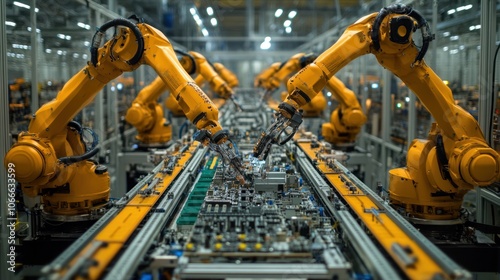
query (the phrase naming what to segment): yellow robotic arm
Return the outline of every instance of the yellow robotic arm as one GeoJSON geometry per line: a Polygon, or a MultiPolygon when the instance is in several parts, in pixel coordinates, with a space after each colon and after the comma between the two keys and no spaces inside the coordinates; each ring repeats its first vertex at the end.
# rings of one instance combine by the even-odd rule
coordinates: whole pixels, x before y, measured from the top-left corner
{"type": "Polygon", "coordinates": [[[309,64],[316,59],[317,55],[313,54],[298,53],[293,56],[285,62],[280,65],[278,69],[272,74],[269,70],[270,75],[266,77],[262,77],[261,81],[261,85],[266,91],[263,97],[263,100],[267,100],[272,93],[279,87],[281,83],[291,75],[295,73],[309,64]]]}
{"type": "Polygon", "coordinates": [[[25,194],[31,197],[43,194],[44,211],[54,215],[92,215],[92,211],[106,203],[109,196],[109,176],[106,169],[89,160],[97,151],[97,146],[87,151],[82,139],[82,128],[70,121],[80,110],[90,103],[97,93],[110,81],[125,71],[131,71],[143,64],[151,65],[170,89],[188,118],[202,131],[197,139],[216,150],[242,174],[241,164],[235,155],[227,135],[218,122],[218,111],[213,104],[192,80],[179,63],[170,43],[163,34],[151,26],[141,23],[137,25],[126,19],[115,19],[100,27],[93,38],[91,53],[91,62],[68,81],[54,100],[41,107],[36,113],[29,126],[28,131],[20,134],[17,142],[7,153],[4,160],[5,166],[16,166],[16,178],[21,185],[25,194]],[[106,30],[113,27],[117,28],[116,35],[101,48],[99,46],[106,30]]]}
{"type": "Polygon", "coordinates": [[[361,129],[362,125],[364,125],[367,119],[362,109],[354,92],[346,87],[339,79],[333,76],[327,81],[326,87],[332,94],[332,96],[340,103],[337,107],[331,114],[329,123],[324,123],[322,126],[322,135],[325,140],[338,146],[352,145],[361,129]]]}
{"type": "MultiPolygon", "coordinates": [[[[168,123],[164,116],[162,107],[158,104],[157,100],[162,93],[169,89],[160,77],[157,77],[152,83],[142,89],[137,96],[128,110],[125,116],[125,120],[136,128],[138,132],[136,138],[141,144],[149,147],[163,145],[171,140],[172,127],[170,123],[168,123]]],[[[177,105],[179,104],[172,98],[177,105]]]]}
{"type": "Polygon", "coordinates": [[[255,77],[254,82],[254,86],[257,87],[263,87],[263,84],[267,82],[270,77],[279,70],[282,63],[278,62],[274,63],[270,66],[271,67],[265,69],[255,77]]]}
{"type": "Polygon", "coordinates": [[[230,88],[234,88],[239,86],[239,81],[236,75],[222,64],[220,63],[213,63],[213,67],[222,78],[228,85],[230,88]]]}
{"type": "Polygon", "coordinates": [[[299,53],[294,55],[284,63],[280,65],[280,68],[267,79],[263,81],[262,86],[263,87],[268,90],[272,90],[278,88],[280,85],[287,77],[303,68],[315,60],[317,56],[314,54],[299,53]]]}
{"type": "Polygon", "coordinates": [[[205,81],[207,81],[212,89],[222,98],[227,99],[231,97],[234,93],[230,87],[211,65],[205,57],[199,53],[192,51],[185,53],[177,50],[175,51],[179,53],[183,56],[180,61],[184,68],[188,73],[192,73],[201,75],[205,81]]]}
{"type": "Polygon", "coordinates": [[[419,219],[442,220],[454,219],[458,217],[463,195],[474,186],[487,186],[500,178],[500,158],[497,152],[488,146],[478,124],[472,116],[455,104],[451,91],[422,59],[433,36],[430,32],[428,24],[418,12],[404,5],[396,4],[382,9],[380,12],[363,17],[354,24],[348,27],[339,40],[312,63],[288,81],[295,88],[280,106],[276,128],[281,131],[264,133],[254,149],[257,153],[265,150],[267,143],[278,143],[280,134],[290,125],[293,129],[301,115],[296,110],[312,98],[338,70],[357,57],[372,52],[380,64],[398,76],[419,98],[436,120],[426,140],[414,140],[408,152],[406,168],[391,169],[389,191],[392,204],[400,207],[411,216],[419,219]],[[418,49],[411,38],[415,29],[421,29],[424,44],[418,49]]]}

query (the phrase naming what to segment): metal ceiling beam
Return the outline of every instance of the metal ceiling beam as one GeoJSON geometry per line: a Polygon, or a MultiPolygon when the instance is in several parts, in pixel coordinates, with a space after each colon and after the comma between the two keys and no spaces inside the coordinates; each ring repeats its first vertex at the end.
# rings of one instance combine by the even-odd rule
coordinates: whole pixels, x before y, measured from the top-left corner
{"type": "MultiPolygon", "coordinates": [[[[204,42],[212,42],[216,41],[231,42],[241,42],[252,41],[261,42],[265,40],[265,36],[255,36],[250,38],[242,36],[240,37],[231,36],[211,37],[182,37],[174,36],[168,38],[178,41],[204,42]]],[[[296,37],[289,36],[291,37],[272,37],[272,42],[305,42],[311,40],[311,37],[307,36],[296,37]]]]}

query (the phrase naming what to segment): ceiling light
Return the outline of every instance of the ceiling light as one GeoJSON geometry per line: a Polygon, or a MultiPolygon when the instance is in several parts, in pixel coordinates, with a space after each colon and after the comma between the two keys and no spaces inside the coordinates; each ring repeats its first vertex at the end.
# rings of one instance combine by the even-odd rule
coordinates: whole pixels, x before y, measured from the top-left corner
{"type": "Polygon", "coordinates": [[[289,12],[288,16],[291,20],[292,19],[296,16],[297,12],[293,10],[289,12]]]}
{"type": "Polygon", "coordinates": [[[332,95],[332,93],[330,91],[325,94],[329,97],[333,96],[332,95]]]}
{"type": "Polygon", "coordinates": [[[260,48],[264,50],[266,50],[270,48],[271,46],[271,45],[270,41],[265,41],[261,43],[260,48]]]}
{"type": "Polygon", "coordinates": [[[73,53],[73,58],[78,58],[79,56],[79,54],[77,53],[73,53]]]}
{"type": "Polygon", "coordinates": [[[67,40],[71,40],[71,36],[70,35],[66,35],[65,38],[67,40]]]}
{"type": "Polygon", "coordinates": [[[193,15],[193,17],[196,23],[200,26],[202,25],[202,21],[198,14],[194,14],[196,15],[193,15]]]}
{"type": "Polygon", "coordinates": [[[291,25],[291,21],[290,20],[286,20],[284,23],[284,27],[289,27],[291,25]]]}
{"type": "Polygon", "coordinates": [[[211,16],[212,16],[214,12],[212,8],[213,7],[207,7],[207,9],[206,10],[208,15],[211,16]]]}
{"type": "Polygon", "coordinates": [[[190,13],[193,15],[197,14],[196,13],[196,9],[194,8],[190,8],[190,13]]]}
{"type": "Polygon", "coordinates": [[[275,17],[277,18],[281,16],[283,12],[283,10],[281,9],[277,9],[275,13],[275,17]]]}
{"type": "Polygon", "coordinates": [[[15,27],[16,25],[16,23],[12,21],[5,21],[5,25],[10,26],[11,26],[15,27]]]}
{"type": "Polygon", "coordinates": [[[63,34],[57,34],[57,37],[61,39],[65,39],[65,35],[63,34]]]}
{"type": "MultiPolygon", "coordinates": [[[[31,27],[27,27],[27,29],[30,33],[32,29],[31,28],[31,27]]],[[[40,33],[40,29],[37,28],[36,31],[36,33],[40,33]]]]}
{"type": "Polygon", "coordinates": [[[450,54],[456,54],[460,51],[457,49],[452,49],[451,51],[450,49],[450,54]]]}
{"type": "Polygon", "coordinates": [[[217,25],[217,21],[216,18],[211,18],[210,23],[211,21],[212,26],[216,26],[217,25]]]}
{"type": "Polygon", "coordinates": [[[443,32],[443,36],[446,37],[450,36],[450,32],[443,32]]]}
{"type": "Polygon", "coordinates": [[[82,28],[89,30],[90,30],[90,25],[80,22],[78,22],[77,25],[82,28]]]}
{"type": "Polygon", "coordinates": [[[451,41],[455,41],[459,39],[459,36],[457,35],[453,35],[455,36],[451,36],[450,39],[451,41]]]}
{"type": "Polygon", "coordinates": [[[88,57],[88,55],[87,54],[83,54],[82,57],[83,59],[87,59],[88,57]]]}
{"type": "Polygon", "coordinates": [[[89,45],[90,47],[90,42],[88,41],[84,41],[84,46],[88,47],[89,45]]]}
{"type": "Polygon", "coordinates": [[[291,33],[292,29],[291,27],[286,27],[285,30],[286,33],[291,33]]]}
{"type": "Polygon", "coordinates": [[[459,48],[459,50],[464,50],[465,48],[465,46],[464,45],[460,45],[459,48]]]}
{"type": "Polygon", "coordinates": [[[205,28],[203,28],[202,31],[202,33],[205,37],[209,35],[209,33],[207,29],[205,28]]]}
{"type": "Polygon", "coordinates": [[[15,1],[12,3],[16,6],[27,9],[30,9],[30,6],[26,4],[16,1],[15,1]]]}
{"type": "Polygon", "coordinates": [[[405,101],[408,102],[410,101],[410,97],[405,97],[405,101]]]}
{"type": "Polygon", "coordinates": [[[58,50],[57,53],[58,55],[62,55],[63,54],[62,50],[58,50]]]}
{"type": "MultiPolygon", "coordinates": [[[[28,9],[32,8],[29,5],[16,1],[13,2],[14,5],[22,8],[28,9]]],[[[35,8],[35,12],[37,12],[38,14],[39,10],[38,8],[37,8],[35,8]]]]}
{"type": "Polygon", "coordinates": [[[444,48],[443,46],[443,51],[448,51],[449,48],[446,46],[444,48]]]}
{"type": "Polygon", "coordinates": [[[447,14],[450,15],[455,13],[457,11],[455,9],[451,9],[447,11],[447,14]]]}
{"type": "Polygon", "coordinates": [[[271,37],[267,36],[266,36],[264,40],[266,42],[270,42],[271,41],[271,37]]]}
{"type": "Polygon", "coordinates": [[[45,52],[50,54],[51,52],[52,54],[52,50],[50,49],[45,49],[45,52]]]}

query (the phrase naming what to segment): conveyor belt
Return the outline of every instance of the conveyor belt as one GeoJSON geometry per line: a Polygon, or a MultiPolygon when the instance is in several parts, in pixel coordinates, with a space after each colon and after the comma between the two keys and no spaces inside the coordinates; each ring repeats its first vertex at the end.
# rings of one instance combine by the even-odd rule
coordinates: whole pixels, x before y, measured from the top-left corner
{"type": "Polygon", "coordinates": [[[317,169],[333,187],[336,192],[344,201],[393,260],[410,279],[461,278],[469,278],[470,274],[458,266],[439,250],[414,228],[400,217],[398,218],[391,207],[376,199],[372,191],[356,178],[344,167],[335,161],[335,166],[330,167],[315,156],[320,148],[311,148],[311,142],[299,142],[297,144],[310,160],[314,162],[317,169]]]}
{"type": "Polygon", "coordinates": [[[117,207],[122,209],[117,210],[113,207],[113,215],[108,217],[107,224],[102,224],[98,225],[99,229],[95,231],[94,236],[88,240],[74,243],[80,245],[81,249],[75,254],[73,253],[63,254],[68,260],[57,259],[57,265],[52,265],[45,269],[52,272],[51,279],[97,279],[102,277],[104,271],[117,255],[130,238],[137,230],[148,214],[154,211],[157,203],[193,156],[200,146],[199,142],[194,142],[187,151],[175,158],[177,162],[173,170],[165,171],[169,162],[163,162],[153,170],[154,176],[149,176],[146,181],[142,181],[122,199],[117,203],[117,207]]]}

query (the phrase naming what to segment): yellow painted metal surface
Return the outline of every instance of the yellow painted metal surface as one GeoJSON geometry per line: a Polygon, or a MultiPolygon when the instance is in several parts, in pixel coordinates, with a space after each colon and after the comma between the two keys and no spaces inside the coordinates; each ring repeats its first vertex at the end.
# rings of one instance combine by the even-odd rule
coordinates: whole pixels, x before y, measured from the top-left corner
{"type": "MultiPolygon", "coordinates": [[[[91,248],[93,243],[98,242],[103,242],[103,246],[99,247],[88,259],[93,260],[95,264],[88,269],[88,279],[97,279],[101,277],[105,269],[108,265],[115,257],[137,228],[144,218],[166,190],[179,174],[189,160],[196,149],[201,144],[195,141],[190,147],[179,159],[174,169],[171,174],[158,173],[155,178],[161,178],[155,189],[156,192],[148,196],[145,196],[139,193],[129,201],[110,223],[107,224],[95,237],[70,263],[69,267],[75,264],[81,257],[86,255],[88,250],[91,248]]],[[[61,275],[67,272],[67,269],[61,271],[61,275]]],[[[146,183],[142,189],[148,188],[146,183]]],[[[79,275],[77,279],[85,279],[79,275]]]]}
{"type": "MultiPolygon", "coordinates": [[[[447,278],[447,275],[433,259],[392,220],[383,210],[379,209],[375,203],[358,188],[354,191],[350,190],[346,183],[349,179],[341,173],[339,173],[327,166],[327,164],[316,157],[319,148],[311,148],[310,142],[296,143],[307,155],[311,159],[317,159],[317,163],[316,168],[323,173],[326,178],[345,201],[356,215],[385,250],[399,266],[404,273],[411,279],[429,279],[434,278],[437,274],[447,278]],[[409,256],[416,259],[412,265],[405,265],[394,251],[393,247],[398,245],[406,251],[411,252],[409,256]],[[340,181],[343,176],[344,182],[340,181]]],[[[356,186],[352,181],[352,186],[356,186]]]]}

